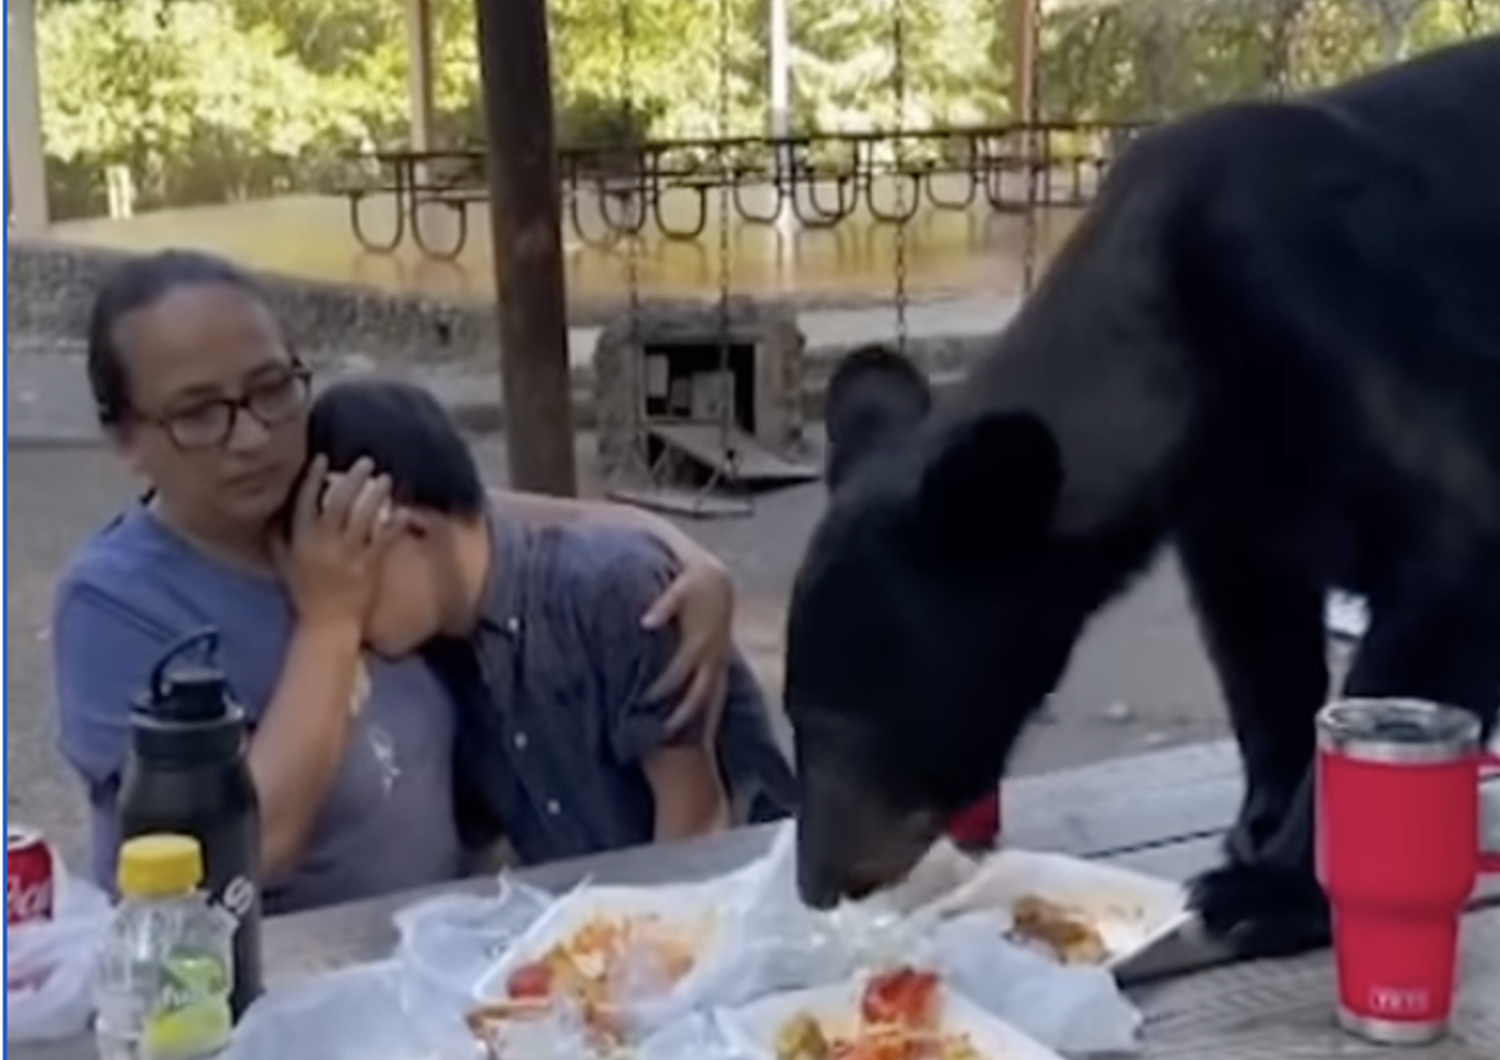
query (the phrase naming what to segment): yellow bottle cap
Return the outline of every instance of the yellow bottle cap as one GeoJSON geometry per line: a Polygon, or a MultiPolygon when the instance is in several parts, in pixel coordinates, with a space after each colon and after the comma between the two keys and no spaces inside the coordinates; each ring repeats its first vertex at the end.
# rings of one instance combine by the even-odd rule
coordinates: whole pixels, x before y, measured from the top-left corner
{"type": "Polygon", "coordinates": [[[117,871],[117,884],[122,896],[134,898],[165,897],[189,893],[201,883],[204,874],[203,855],[200,843],[194,837],[172,834],[154,834],[136,837],[126,841],[120,847],[117,871]]]}

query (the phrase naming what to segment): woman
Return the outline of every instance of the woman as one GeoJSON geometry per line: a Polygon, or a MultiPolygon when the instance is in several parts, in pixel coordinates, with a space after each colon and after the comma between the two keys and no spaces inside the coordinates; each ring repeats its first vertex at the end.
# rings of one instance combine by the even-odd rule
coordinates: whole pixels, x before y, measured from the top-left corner
{"type": "MultiPolygon", "coordinates": [[[[378,562],[401,526],[381,517],[391,485],[375,471],[330,483],[316,517],[300,521],[284,545],[273,525],[304,465],[309,378],[255,284],[223,260],[193,253],[168,252],[126,263],[99,294],[89,327],[88,372],[100,422],[125,461],[152,487],[147,500],[118,517],[77,551],[56,594],[53,634],[60,749],[85,784],[91,809],[94,877],[109,884],[118,840],[115,803],[128,737],[128,705],[167,646],[182,634],[211,624],[220,630],[220,660],[252,724],[248,761],[261,804],[262,870],[267,910],[284,911],[433,883],[461,874],[468,862],[453,819],[454,706],[425,664],[368,657],[362,647],[378,562]]],[[[650,626],[678,620],[684,644],[662,681],[691,681],[678,724],[705,707],[727,660],[732,592],[719,564],[662,521],[628,509],[510,495],[501,500],[522,518],[545,522],[591,519],[642,526],[677,554],[685,572],[642,619],[650,626]]]]}

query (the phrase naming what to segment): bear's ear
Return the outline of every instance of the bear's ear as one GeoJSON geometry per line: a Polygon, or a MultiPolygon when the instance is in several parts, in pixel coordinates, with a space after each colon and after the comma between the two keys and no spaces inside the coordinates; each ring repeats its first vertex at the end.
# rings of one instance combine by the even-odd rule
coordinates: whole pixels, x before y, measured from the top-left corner
{"type": "Polygon", "coordinates": [[[1038,542],[1052,523],[1064,478],[1060,449],[1050,429],[1040,418],[1028,412],[990,413],[955,428],[944,446],[924,471],[918,498],[923,541],[946,557],[967,564],[997,552],[1038,542]]]}
{"type": "Polygon", "coordinates": [[[907,358],[885,347],[869,346],[855,350],[840,360],[831,377],[826,391],[825,412],[828,440],[825,476],[830,490],[837,489],[863,459],[887,440],[916,427],[926,415],[931,405],[930,387],[920,371],[907,358]]]}

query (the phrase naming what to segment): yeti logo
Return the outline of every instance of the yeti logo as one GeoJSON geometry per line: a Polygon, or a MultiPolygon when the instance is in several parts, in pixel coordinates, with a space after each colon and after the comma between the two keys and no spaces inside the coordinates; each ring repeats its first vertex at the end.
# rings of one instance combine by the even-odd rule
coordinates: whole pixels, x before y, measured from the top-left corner
{"type": "Polygon", "coordinates": [[[1408,1018],[1425,1016],[1433,1009],[1430,991],[1425,988],[1412,988],[1388,986],[1373,986],[1369,990],[1368,997],[1371,1013],[1386,1017],[1408,1018]]]}

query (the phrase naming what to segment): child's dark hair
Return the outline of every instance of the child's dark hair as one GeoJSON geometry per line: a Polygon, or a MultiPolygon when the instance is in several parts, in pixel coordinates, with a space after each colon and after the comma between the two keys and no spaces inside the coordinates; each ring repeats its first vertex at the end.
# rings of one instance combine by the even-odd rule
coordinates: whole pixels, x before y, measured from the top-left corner
{"type": "Polygon", "coordinates": [[[105,427],[117,425],[128,415],[131,406],[129,378],[122,350],[115,339],[120,319],[155,304],[176,289],[189,286],[228,285],[239,289],[266,305],[267,299],[258,284],[228,261],[211,255],[185,250],[170,250],[131,259],[114,271],[97,294],[91,312],[88,328],[86,368],[98,420],[105,427]]]}
{"type": "Polygon", "coordinates": [[[431,393],[418,385],[390,379],[364,378],[336,383],[318,395],[309,413],[308,454],[325,456],[332,472],[346,471],[363,456],[373,461],[376,471],[391,478],[393,500],[400,505],[461,517],[478,517],[485,510],[486,492],[478,466],[467,443],[453,419],[431,393]]]}

